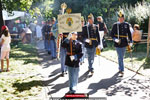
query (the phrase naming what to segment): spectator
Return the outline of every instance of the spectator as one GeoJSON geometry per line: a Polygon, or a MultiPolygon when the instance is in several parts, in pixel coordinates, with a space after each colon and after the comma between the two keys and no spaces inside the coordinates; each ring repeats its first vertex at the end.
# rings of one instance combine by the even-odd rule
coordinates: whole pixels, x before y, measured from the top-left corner
{"type": "Polygon", "coordinates": [[[134,43],[137,43],[141,41],[141,31],[138,29],[140,29],[138,24],[135,24],[134,26],[133,39],[134,43]]]}
{"type": "Polygon", "coordinates": [[[37,23],[36,28],[36,34],[37,40],[41,40],[42,38],[42,28],[39,23],[38,25],[37,23]]]}
{"type": "Polygon", "coordinates": [[[29,25],[30,30],[31,28],[32,34],[32,39],[35,37],[36,33],[36,24],[31,21],[29,25]]]}
{"type": "Polygon", "coordinates": [[[12,31],[13,34],[18,34],[18,29],[16,24],[14,22],[14,25],[12,31]]]}
{"type": "Polygon", "coordinates": [[[138,44],[141,40],[141,34],[142,34],[140,30],[139,31],[140,28],[138,24],[135,24],[134,27],[133,37],[132,35],[133,39],[134,47],[134,51],[136,51],[138,46],[138,44]]]}
{"type": "Polygon", "coordinates": [[[107,44],[103,42],[105,42],[104,39],[104,34],[107,34],[108,32],[106,24],[104,22],[102,17],[100,16],[98,16],[97,19],[98,23],[97,24],[99,29],[100,39],[101,43],[100,41],[101,50],[102,49],[105,47],[107,46],[104,44],[107,44]]]}
{"type": "Polygon", "coordinates": [[[9,71],[9,59],[10,45],[11,39],[9,31],[7,27],[8,26],[2,26],[1,31],[2,31],[2,35],[1,40],[2,38],[1,45],[2,45],[1,50],[1,70],[3,73],[4,59],[6,56],[7,64],[7,70],[5,71],[9,71]]]}

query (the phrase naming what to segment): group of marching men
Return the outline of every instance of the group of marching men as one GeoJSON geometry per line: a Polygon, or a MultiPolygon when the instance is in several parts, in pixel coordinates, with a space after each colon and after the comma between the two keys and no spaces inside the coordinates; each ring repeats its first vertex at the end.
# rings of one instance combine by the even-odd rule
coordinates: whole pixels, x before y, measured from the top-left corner
{"type": "MultiPolygon", "coordinates": [[[[60,33],[62,34],[56,34],[57,27],[56,29],[55,19],[53,23],[52,21],[52,27],[48,26],[48,25],[42,28],[45,35],[45,48],[48,52],[48,53],[52,55],[52,59],[55,59],[56,57],[56,47],[58,48],[59,45],[56,46],[56,35],[57,37],[57,38],[61,38],[60,52],[61,70],[62,74],[60,75],[64,76],[67,72],[68,70],[69,80],[69,93],[75,93],[76,91],[76,87],[78,82],[79,68],[80,64],[84,63],[85,51],[86,49],[86,52],[88,60],[88,65],[89,71],[88,69],[89,74],[93,75],[94,71],[93,65],[94,61],[94,57],[96,52],[96,48],[100,49],[100,51],[103,47],[102,40],[106,29],[107,30],[106,26],[101,16],[97,17],[98,22],[97,26],[95,23],[94,25],[94,18],[92,14],[91,13],[88,17],[88,21],[85,26],[85,22],[83,17],[81,18],[82,28],[82,32],[60,33]]],[[[123,58],[126,50],[126,46],[130,45],[131,47],[132,45],[132,36],[130,31],[130,27],[128,23],[124,21],[124,14],[120,12],[118,15],[118,22],[114,23],[113,27],[110,33],[112,38],[114,41],[114,46],[116,47],[117,55],[118,53],[119,72],[120,76],[123,76],[124,68],[123,58]]]]}

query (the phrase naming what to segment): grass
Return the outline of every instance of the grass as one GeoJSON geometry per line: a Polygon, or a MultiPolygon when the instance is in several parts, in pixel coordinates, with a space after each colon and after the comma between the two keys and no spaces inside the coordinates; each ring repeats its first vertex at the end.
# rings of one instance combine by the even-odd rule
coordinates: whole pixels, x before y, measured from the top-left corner
{"type": "MultiPolygon", "coordinates": [[[[132,57],[131,55],[131,53],[130,53],[126,51],[126,53],[124,59],[125,67],[126,67],[132,70],[137,71],[137,70],[141,73],[145,75],[146,75],[150,76],[150,74],[148,73],[143,72],[147,69],[150,69],[150,58],[146,58],[146,56],[147,44],[140,44],[137,49],[136,52],[134,50],[132,53],[132,57]],[[133,65],[132,66],[132,62],[130,61],[133,61],[133,65]],[[131,56],[132,58],[132,60],[131,60],[131,56]]],[[[101,54],[101,56],[102,56],[109,59],[110,60],[117,62],[118,62],[117,54],[114,46],[112,41],[106,41],[108,46],[109,47],[105,48],[101,54]]]]}
{"type": "MultiPolygon", "coordinates": [[[[31,99],[37,96],[41,93],[42,88],[42,84],[40,80],[41,78],[42,77],[38,76],[38,70],[39,66],[37,52],[36,48],[32,45],[28,44],[24,44],[20,43],[16,47],[13,43],[11,46],[10,61],[10,72],[4,72],[0,73],[0,100],[33,100],[31,99]]],[[[5,66],[6,68],[6,65],[5,66]]]]}

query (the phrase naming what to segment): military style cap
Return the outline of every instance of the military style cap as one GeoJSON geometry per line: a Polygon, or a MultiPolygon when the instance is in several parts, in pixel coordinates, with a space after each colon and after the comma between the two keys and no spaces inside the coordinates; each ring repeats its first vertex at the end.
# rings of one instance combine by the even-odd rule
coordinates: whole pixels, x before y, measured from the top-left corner
{"type": "Polygon", "coordinates": [[[52,17],[52,21],[56,21],[56,18],[54,17],[52,17]]]}
{"type": "Polygon", "coordinates": [[[71,34],[77,34],[77,32],[71,32],[71,34]]]}
{"type": "Polygon", "coordinates": [[[124,17],[124,15],[122,11],[120,11],[119,10],[118,15],[119,18],[124,17]]]}
{"type": "Polygon", "coordinates": [[[82,15],[81,17],[81,21],[84,21],[84,17],[82,15]]]}
{"type": "Polygon", "coordinates": [[[88,18],[93,18],[93,14],[91,12],[88,16],[88,18]]]}
{"type": "Polygon", "coordinates": [[[91,12],[89,16],[88,14],[88,19],[90,19],[94,20],[94,17],[92,13],[91,12]]]}

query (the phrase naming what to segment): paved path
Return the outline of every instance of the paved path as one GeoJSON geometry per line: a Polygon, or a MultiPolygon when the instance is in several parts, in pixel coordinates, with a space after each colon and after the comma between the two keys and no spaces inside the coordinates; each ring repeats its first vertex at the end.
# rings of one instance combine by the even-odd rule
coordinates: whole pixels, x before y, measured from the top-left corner
{"type": "MultiPolygon", "coordinates": [[[[84,64],[80,66],[79,79],[78,88],[77,92],[80,93],[89,93],[89,97],[105,97],[109,100],[150,100],[150,78],[141,76],[134,73],[126,69],[125,70],[125,74],[123,78],[118,77],[118,65],[115,63],[105,59],[106,58],[100,57],[95,57],[94,65],[93,65],[95,69],[94,75],[92,77],[88,77],[88,72],[87,74],[88,66],[87,59],[85,59],[85,63],[84,64]]],[[[49,98],[59,97],[60,98],[64,96],[69,90],[68,85],[69,87],[68,80],[68,74],[64,77],[60,77],[61,72],[60,67],[60,62],[57,60],[51,60],[51,58],[43,48],[43,41],[38,43],[37,48],[38,46],[39,55],[39,59],[42,67],[40,71],[41,74],[43,78],[43,83],[45,86],[45,96],[48,98],[44,100],[49,100],[49,98]]]]}

